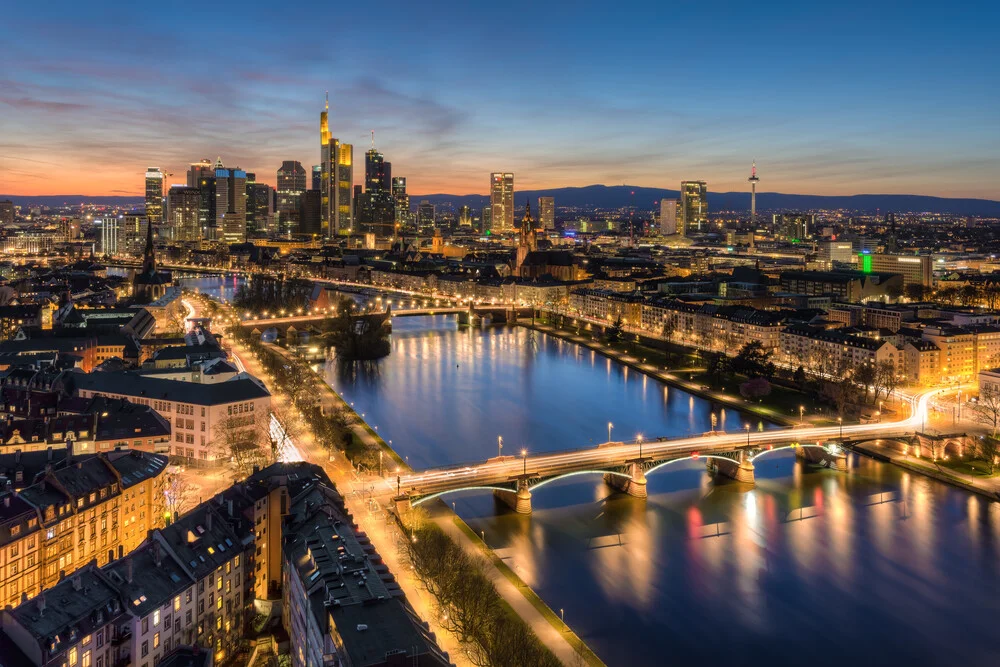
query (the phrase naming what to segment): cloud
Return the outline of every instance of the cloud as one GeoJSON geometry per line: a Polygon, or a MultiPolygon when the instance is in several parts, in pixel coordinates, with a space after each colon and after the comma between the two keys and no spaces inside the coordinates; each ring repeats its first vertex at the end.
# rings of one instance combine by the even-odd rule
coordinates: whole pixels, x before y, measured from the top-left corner
{"type": "Polygon", "coordinates": [[[6,96],[0,96],[0,104],[5,104],[19,110],[41,110],[53,112],[61,112],[76,111],[86,109],[86,105],[80,104],[38,99],[26,97],[13,98],[6,96]]]}

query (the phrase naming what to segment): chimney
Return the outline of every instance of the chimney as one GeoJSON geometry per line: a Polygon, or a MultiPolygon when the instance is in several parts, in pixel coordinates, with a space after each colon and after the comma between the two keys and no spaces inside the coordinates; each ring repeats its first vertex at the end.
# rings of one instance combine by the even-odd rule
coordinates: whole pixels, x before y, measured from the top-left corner
{"type": "Polygon", "coordinates": [[[158,569],[161,565],[162,560],[161,553],[160,544],[155,538],[152,542],[152,554],[154,563],[158,569]]]}
{"type": "Polygon", "coordinates": [[[82,589],[82,580],[80,574],[72,577],[71,582],[72,580],[72,586],[74,590],[79,591],[82,589]]]}
{"type": "Polygon", "coordinates": [[[44,593],[41,593],[38,598],[38,612],[40,617],[44,615],[44,613],[46,606],[45,596],[44,593]]]}
{"type": "Polygon", "coordinates": [[[131,584],[133,577],[133,562],[131,558],[128,558],[126,565],[126,582],[131,584]]]}

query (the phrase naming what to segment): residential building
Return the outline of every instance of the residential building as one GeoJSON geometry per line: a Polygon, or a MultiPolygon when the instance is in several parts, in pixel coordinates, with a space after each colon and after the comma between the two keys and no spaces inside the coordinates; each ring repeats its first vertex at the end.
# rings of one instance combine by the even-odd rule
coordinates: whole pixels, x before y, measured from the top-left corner
{"type": "Polygon", "coordinates": [[[900,375],[905,372],[904,354],[890,342],[848,334],[837,330],[829,330],[818,327],[796,324],[787,327],[780,332],[777,360],[792,368],[801,366],[808,372],[824,375],[831,375],[866,364],[891,363],[900,375]]]}
{"type": "Polygon", "coordinates": [[[0,201],[0,227],[4,227],[13,224],[15,215],[15,208],[13,203],[10,199],[0,201]]]}

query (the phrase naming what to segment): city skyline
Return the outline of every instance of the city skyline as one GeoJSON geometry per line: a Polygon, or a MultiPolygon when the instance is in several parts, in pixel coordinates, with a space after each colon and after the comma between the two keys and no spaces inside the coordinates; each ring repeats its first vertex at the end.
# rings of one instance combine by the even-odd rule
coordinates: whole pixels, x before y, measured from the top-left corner
{"type": "MultiPolygon", "coordinates": [[[[330,90],[330,132],[344,142],[366,145],[371,129],[378,131],[380,149],[406,176],[413,196],[438,193],[486,194],[486,176],[494,171],[513,172],[521,189],[628,183],[673,188],[682,180],[706,180],[712,191],[745,191],[747,165],[756,157],[766,191],[826,195],[881,193],[998,199],[1000,138],[991,119],[999,93],[985,85],[1000,52],[986,32],[989,11],[929,15],[930,9],[840,5],[833,10],[782,5],[670,11],[641,6],[608,14],[511,5],[511,14],[530,16],[503,44],[487,34],[482,9],[457,5],[447,11],[451,39],[428,42],[424,37],[446,13],[421,14],[415,7],[393,6],[379,49],[372,48],[358,30],[334,53],[311,53],[301,45],[315,42],[302,26],[326,25],[331,9],[289,9],[261,24],[255,11],[226,14],[228,31],[216,31],[216,10],[207,9],[194,24],[111,2],[97,8],[60,2],[59,20],[51,20],[30,7],[16,6],[0,32],[12,56],[1,73],[4,141],[0,143],[0,188],[10,194],[142,195],[145,168],[156,165],[178,184],[191,161],[219,156],[271,185],[283,160],[320,164],[315,121],[330,90]],[[246,35],[259,36],[248,49],[246,35]]],[[[343,19],[364,26],[364,9],[348,8],[343,19]]]]}

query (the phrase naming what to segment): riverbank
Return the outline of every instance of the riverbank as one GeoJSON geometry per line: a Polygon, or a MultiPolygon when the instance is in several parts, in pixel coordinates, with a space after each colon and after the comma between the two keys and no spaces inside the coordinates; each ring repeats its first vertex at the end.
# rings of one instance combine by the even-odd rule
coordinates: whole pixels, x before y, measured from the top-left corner
{"type": "Polygon", "coordinates": [[[929,461],[896,451],[887,446],[872,442],[857,445],[852,449],[876,460],[892,464],[904,469],[968,491],[987,498],[993,501],[1000,501],[1000,477],[985,479],[977,478],[946,467],[941,466],[929,461]]]}
{"type": "Polygon", "coordinates": [[[557,327],[537,322],[533,323],[518,320],[516,324],[587,348],[654,379],[719,405],[734,409],[741,413],[755,416],[777,425],[786,426],[797,426],[799,422],[765,406],[754,405],[741,398],[718,391],[704,388],[696,382],[682,379],[676,372],[663,370],[655,365],[624,352],[619,351],[608,345],[557,327]]]}

